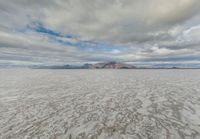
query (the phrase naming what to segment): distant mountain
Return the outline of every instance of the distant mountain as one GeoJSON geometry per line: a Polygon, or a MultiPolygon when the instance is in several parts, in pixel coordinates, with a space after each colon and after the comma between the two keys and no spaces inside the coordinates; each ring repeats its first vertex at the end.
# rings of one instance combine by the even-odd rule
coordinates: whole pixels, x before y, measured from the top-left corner
{"type": "Polygon", "coordinates": [[[65,65],[57,66],[59,65],[47,66],[32,66],[29,68],[40,69],[133,69],[137,68],[137,67],[127,64],[123,63],[111,62],[107,62],[103,63],[90,64],[78,65],[80,66],[76,65],[65,65]]]}
{"type": "Polygon", "coordinates": [[[84,67],[88,69],[134,69],[137,67],[127,64],[123,63],[111,62],[106,62],[108,63],[102,63],[90,64],[86,64],[82,67],[84,67]]]}
{"type": "MultiPolygon", "coordinates": [[[[124,63],[116,62],[101,62],[103,63],[89,64],[87,63],[83,65],[55,65],[47,66],[41,65],[29,66],[29,68],[38,69],[191,69],[191,68],[183,67],[174,66],[166,65],[168,66],[164,65],[158,65],[151,67],[139,67],[124,63]]],[[[198,68],[193,68],[194,69],[200,69],[198,68]]]]}

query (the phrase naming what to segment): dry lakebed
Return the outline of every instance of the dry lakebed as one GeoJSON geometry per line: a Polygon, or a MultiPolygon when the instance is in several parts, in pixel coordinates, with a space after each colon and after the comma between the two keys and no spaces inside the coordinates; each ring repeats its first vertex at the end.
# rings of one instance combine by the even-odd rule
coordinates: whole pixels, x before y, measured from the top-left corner
{"type": "Polygon", "coordinates": [[[172,70],[93,70],[41,70],[37,69],[33,70],[29,69],[0,69],[0,139],[200,139],[200,70],[180,70],[176,69],[172,70]]]}

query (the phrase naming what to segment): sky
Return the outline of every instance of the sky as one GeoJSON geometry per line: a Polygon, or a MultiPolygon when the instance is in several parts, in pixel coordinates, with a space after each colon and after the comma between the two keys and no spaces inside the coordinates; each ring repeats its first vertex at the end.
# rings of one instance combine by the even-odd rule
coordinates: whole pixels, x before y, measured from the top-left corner
{"type": "Polygon", "coordinates": [[[92,63],[112,61],[123,62],[136,65],[151,66],[181,65],[188,67],[200,67],[200,0],[0,0],[0,66],[18,66],[41,65],[58,65],[73,64],[92,63]]]}

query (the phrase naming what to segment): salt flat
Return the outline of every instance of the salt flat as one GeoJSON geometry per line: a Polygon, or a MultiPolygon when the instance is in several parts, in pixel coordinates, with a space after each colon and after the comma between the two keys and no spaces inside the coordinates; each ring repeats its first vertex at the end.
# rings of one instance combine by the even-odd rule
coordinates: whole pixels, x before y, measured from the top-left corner
{"type": "Polygon", "coordinates": [[[200,70],[32,70],[24,69],[10,70],[0,69],[0,139],[27,139],[31,138],[40,139],[53,138],[64,139],[123,139],[200,139],[200,70]]]}

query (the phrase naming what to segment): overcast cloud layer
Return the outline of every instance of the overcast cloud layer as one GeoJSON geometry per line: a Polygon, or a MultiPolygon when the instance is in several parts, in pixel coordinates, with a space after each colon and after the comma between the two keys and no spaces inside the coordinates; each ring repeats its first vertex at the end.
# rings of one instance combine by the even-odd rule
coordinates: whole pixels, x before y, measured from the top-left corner
{"type": "Polygon", "coordinates": [[[49,65],[75,63],[95,62],[106,61],[114,61],[127,62],[135,64],[151,65],[160,64],[182,64],[195,66],[200,65],[200,0],[6,0],[0,0],[0,65],[49,65]]]}

